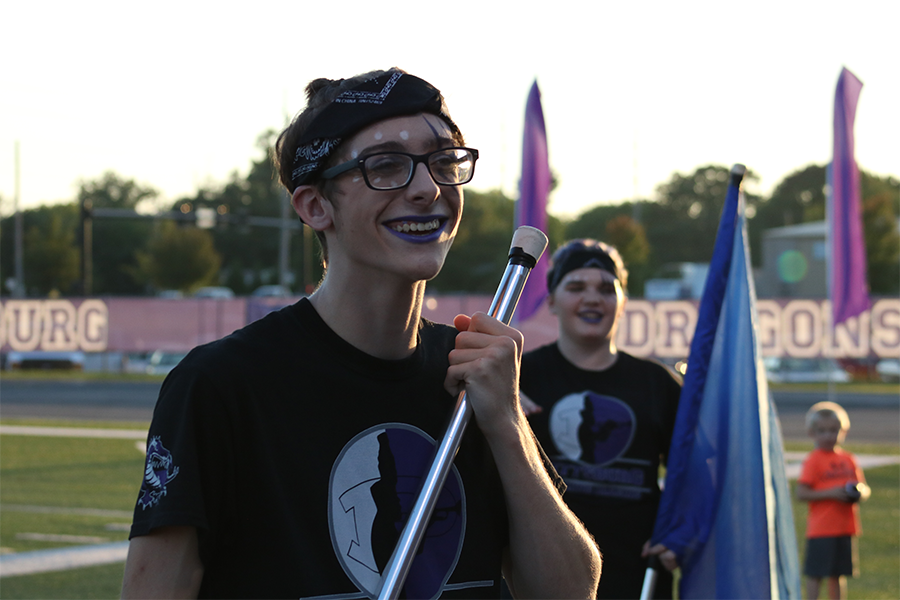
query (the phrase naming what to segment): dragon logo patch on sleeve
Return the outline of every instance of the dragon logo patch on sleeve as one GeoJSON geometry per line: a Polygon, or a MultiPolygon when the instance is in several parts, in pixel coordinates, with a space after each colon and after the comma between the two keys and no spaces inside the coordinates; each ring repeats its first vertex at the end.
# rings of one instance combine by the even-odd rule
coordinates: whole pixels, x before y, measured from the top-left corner
{"type": "Polygon", "coordinates": [[[168,483],[178,475],[179,467],[175,466],[172,455],[162,444],[160,439],[157,435],[151,439],[147,449],[145,468],[145,474],[138,500],[138,504],[144,509],[152,507],[159,503],[160,498],[166,495],[168,483]]]}

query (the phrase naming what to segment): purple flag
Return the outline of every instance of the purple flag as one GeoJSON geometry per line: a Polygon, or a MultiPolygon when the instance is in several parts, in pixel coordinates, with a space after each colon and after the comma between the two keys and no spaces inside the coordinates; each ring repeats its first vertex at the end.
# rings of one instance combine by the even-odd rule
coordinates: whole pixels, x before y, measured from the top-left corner
{"type": "Polygon", "coordinates": [[[844,67],[837,83],[834,110],[834,126],[833,159],[830,172],[830,199],[828,213],[830,250],[829,293],[832,304],[834,326],[869,309],[866,257],[862,227],[859,172],[854,157],[854,136],[853,129],[857,105],[863,83],[852,73],[844,67]]]}
{"type": "MultiPolygon", "coordinates": [[[[516,227],[527,225],[547,233],[547,217],[546,208],[551,182],[546,133],[538,85],[536,80],[531,88],[526,105],[523,142],[523,155],[520,185],[520,197],[516,204],[516,227]]],[[[516,316],[516,321],[524,321],[534,314],[539,308],[547,295],[546,276],[548,265],[548,253],[545,252],[531,273],[519,301],[516,316]]]]}

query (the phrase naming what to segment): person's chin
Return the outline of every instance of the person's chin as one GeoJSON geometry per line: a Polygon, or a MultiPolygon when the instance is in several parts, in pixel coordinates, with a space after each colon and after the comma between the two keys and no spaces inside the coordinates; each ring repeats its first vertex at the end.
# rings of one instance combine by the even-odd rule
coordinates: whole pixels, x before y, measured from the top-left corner
{"type": "Polygon", "coordinates": [[[444,264],[444,255],[431,257],[421,257],[420,260],[415,261],[415,264],[411,265],[408,271],[410,279],[414,281],[428,281],[436,277],[440,272],[444,264]]]}
{"type": "Polygon", "coordinates": [[[592,321],[594,322],[579,319],[578,323],[579,329],[584,335],[592,337],[605,338],[609,335],[611,325],[603,321],[592,321]]]}
{"type": "Polygon", "coordinates": [[[575,329],[574,336],[576,337],[584,342],[596,343],[597,344],[603,343],[607,340],[609,331],[606,329],[601,329],[594,327],[580,327],[575,329]]]}

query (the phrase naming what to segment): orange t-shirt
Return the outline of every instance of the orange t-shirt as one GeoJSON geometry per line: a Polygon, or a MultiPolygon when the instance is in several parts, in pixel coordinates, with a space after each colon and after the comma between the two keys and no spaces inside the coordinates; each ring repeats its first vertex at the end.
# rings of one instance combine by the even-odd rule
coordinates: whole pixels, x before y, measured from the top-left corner
{"type": "MultiPolygon", "coordinates": [[[[836,447],[834,451],[826,451],[817,448],[809,454],[803,465],[798,482],[806,485],[815,491],[844,485],[849,482],[864,482],[864,476],[852,455],[836,447]]],[[[806,538],[845,536],[861,535],[861,527],[859,515],[859,504],[830,499],[809,501],[809,510],[806,538]]]]}

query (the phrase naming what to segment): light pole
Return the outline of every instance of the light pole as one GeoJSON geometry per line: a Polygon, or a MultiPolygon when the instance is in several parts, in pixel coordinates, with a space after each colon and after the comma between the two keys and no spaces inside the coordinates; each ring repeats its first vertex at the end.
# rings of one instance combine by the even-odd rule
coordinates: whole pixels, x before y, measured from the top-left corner
{"type": "Polygon", "coordinates": [[[14,297],[21,298],[25,296],[24,271],[23,260],[23,214],[20,208],[20,149],[19,142],[16,141],[14,147],[15,188],[14,193],[14,254],[15,284],[11,292],[14,297]]]}

